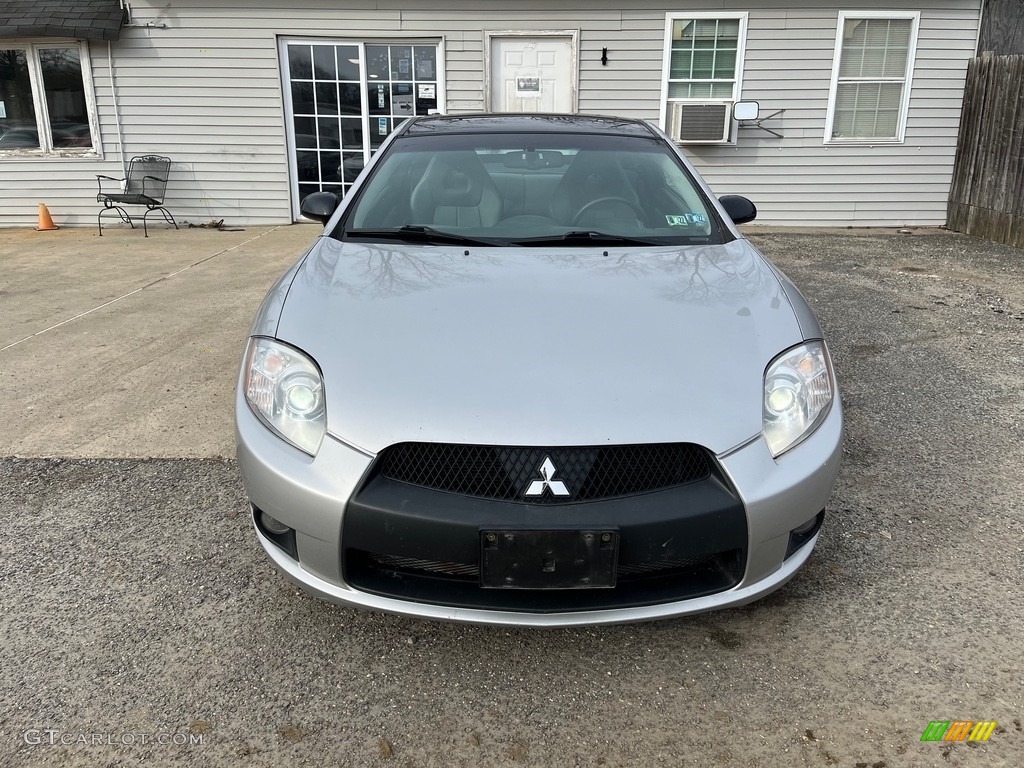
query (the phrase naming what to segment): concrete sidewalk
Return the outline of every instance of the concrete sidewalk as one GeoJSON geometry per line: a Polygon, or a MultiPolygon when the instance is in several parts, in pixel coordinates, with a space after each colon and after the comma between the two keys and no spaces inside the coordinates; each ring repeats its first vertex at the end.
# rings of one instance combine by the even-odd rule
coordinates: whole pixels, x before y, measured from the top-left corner
{"type": "Polygon", "coordinates": [[[233,457],[232,392],[245,337],[260,300],[278,275],[311,244],[321,230],[312,224],[275,227],[250,227],[240,231],[154,228],[147,239],[140,230],[106,229],[101,239],[94,229],[63,229],[58,231],[0,230],[0,402],[4,410],[0,456],[119,457],[233,457]]]}

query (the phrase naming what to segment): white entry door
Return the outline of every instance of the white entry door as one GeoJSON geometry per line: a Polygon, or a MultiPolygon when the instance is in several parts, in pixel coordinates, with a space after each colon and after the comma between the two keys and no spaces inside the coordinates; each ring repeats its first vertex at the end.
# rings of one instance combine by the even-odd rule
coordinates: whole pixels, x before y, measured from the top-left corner
{"type": "Polygon", "coordinates": [[[501,36],[490,36],[490,109],[494,112],[517,112],[572,113],[576,112],[575,77],[576,58],[574,37],[570,35],[521,36],[517,35],[501,36]]]}

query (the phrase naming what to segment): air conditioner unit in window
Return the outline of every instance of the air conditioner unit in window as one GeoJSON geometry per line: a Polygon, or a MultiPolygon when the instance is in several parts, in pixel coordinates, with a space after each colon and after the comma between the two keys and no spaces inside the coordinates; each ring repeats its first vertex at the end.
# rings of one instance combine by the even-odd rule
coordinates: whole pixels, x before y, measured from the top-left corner
{"type": "Polygon", "coordinates": [[[722,101],[701,103],[691,102],[669,101],[667,107],[668,134],[671,138],[680,143],[708,144],[717,143],[729,143],[731,136],[732,101],[722,101]]]}

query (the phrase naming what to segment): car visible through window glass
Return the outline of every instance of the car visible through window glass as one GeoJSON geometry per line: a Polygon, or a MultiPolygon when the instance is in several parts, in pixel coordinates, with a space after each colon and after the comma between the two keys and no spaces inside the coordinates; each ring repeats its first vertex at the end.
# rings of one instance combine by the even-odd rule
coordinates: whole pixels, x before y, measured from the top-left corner
{"type": "Polygon", "coordinates": [[[797,288],[744,237],[737,225],[755,218],[755,205],[739,195],[716,199],[676,145],[660,130],[638,120],[575,115],[471,115],[413,117],[387,139],[344,197],[317,191],[301,201],[303,214],[324,224],[323,232],[271,288],[257,314],[244,352],[235,404],[238,456],[258,544],[285,575],[314,595],[347,606],[436,619],[541,626],[617,623],[686,615],[750,602],[785,585],[810,557],[823,524],[841,455],[842,413],[835,375],[821,326],[797,288]]]}

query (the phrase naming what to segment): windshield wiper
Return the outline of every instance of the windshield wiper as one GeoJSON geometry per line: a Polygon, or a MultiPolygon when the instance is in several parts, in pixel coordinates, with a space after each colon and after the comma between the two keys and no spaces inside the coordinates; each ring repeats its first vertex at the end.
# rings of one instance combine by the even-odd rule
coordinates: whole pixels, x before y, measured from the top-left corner
{"type": "Polygon", "coordinates": [[[432,244],[446,244],[471,245],[488,247],[508,245],[506,240],[495,241],[476,238],[434,229],[428,226],[416,225],[404,225],[396,228],[368,229],[352,229],[344,232],[344,237],[363,238],[397,239],[409,242],[432,244]]]}
{"type": "Polygon", "coordinates": [[[519,239],[510,241],[509,245],[528,246],[545,246],[567,244],[613,245],[662,245],[666,244],[660,241],[619,235],[590,230],[574,230],[558,235],[519,239]]]}

